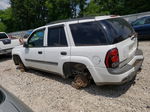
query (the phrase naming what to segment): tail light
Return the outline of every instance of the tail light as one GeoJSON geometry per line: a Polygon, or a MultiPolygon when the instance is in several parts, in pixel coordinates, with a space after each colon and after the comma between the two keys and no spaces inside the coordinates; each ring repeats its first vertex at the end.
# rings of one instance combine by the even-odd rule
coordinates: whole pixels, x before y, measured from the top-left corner
{"type": "Polygon", "coordinates": [[[119,65],[119,53],[117,48],[116,48],[109,50],[107,53],[105,60],[105,64],[107,68],[117,68],[119,65]]]}

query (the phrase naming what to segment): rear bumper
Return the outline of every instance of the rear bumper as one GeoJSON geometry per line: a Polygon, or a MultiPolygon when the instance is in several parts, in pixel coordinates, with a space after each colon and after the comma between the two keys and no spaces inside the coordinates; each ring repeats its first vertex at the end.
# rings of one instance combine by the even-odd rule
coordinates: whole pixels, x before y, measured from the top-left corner
{"type": "Polygon", "coordinates": [[[141,66],[144,58],[143,56],[143,52],[141,50],[137,50],[135,53],[135,57],[127,64],[124,66],[120,68],[114,69],[107,69],[110,74],[115,74],[113,75],[121,74],[127,72],[134,67],[137,69],[139,66],[140,64],[141,66]]]}
{"type": "Polygon", "coordinates": [[[4,54],[8,54],[11,53],[12,49],[13,48],[8,48],[10,49],[4,49],[0,50],[0,55],[4,54]]]}
{"type": "Polygon", "coordinates": [[[94,72],[95,70],[95,75],[93,77],[94,80],[97,85],[102,85],[117,84],[122,84],[129,81],[133,79],[141,67],[144,59],[143,54],[144,53],[140,50],[137,50],[136,54],[132,60],[125,66],[121,68],[115,69],[113,70],[105,68],[94,67],[93,69],[95,69],[94,72]]]}

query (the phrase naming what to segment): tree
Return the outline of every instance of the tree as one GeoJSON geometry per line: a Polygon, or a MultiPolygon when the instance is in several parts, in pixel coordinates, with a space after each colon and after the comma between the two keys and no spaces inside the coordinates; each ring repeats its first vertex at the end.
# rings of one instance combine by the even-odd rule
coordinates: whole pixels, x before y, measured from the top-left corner
{"type": "Polygon", "coordinates": [[[0,22],[0,32],[5,32],[6,31],[6,27],[4,23],[2,22],[0,22]]]}
{"type": "Polygon", "coordinates": [[[64,19],[68,18],[72,16],[70,8],[70,2],[67,0],[47,0],[46,5],[48,9],[48,16],[47,17],[49,22],[56,20],[64,19]]]}
{"type": "Polygon", "coordinates": [[[12,12],[11,8],[9,8],[5,10],[1,10],[0,13],[0,17],[1,21],[0,19],[1,23],[0,27],[3,27],[3,31],[9,32],[14,31],[14,22],[12,16],[12,12]]]}
{"type": "Polygon", "coordinates": [[[47,22],[47,18],[48,10],[47,12],[46,1],[48,0],[25,0],[24,4],[25,10],[26,8],[27,21],[26,21],[28,25],[27,27],[30,28],[28,27],[33,28],[38,27],[46,24],[47,22]]]}
{"type": "Polygon", "coordinates": [[[47,21],[46,22],[46,17],[47,9],[45,5],[46,0],[10,0],[11,2],[12,11],[14,20],[15,20],[16,30],[25,30],[35,28],[45,24],[47,21]]]}
{"type": "Polygon", "coordinates": [[[86,8],[84,12],[84,15],[105,15],[110,14],[121,15],[125,15],[130,14],[143,12],[148,11],[150,10],[149,3],[150,5],[150,1],[146,0],[104,0],[106,1],[102,0],[90,0],[90,2],[86,8]]]}
{"type": "Polygon", "coordinates": [[[99,15],[105,15],[112,14],[113,12],[113,14],[117,13],[116,10],[117,9],[121,6],[119,5],[123,2],[119,2],[122,0],[104,0],[106,1],[102,0],[91,0],[90,2],[85,9],[84,14],[84,16],[99,15]]]}
{"type": "Polygon", "coordinates": [[[33,29],[40,26],[44,25],[52,21],[66,19],[81,17],[85,16],[102,15],[107,15],[112,14],[119,15],[123,15],[148,11],[150,10],[149,3],[150,5],[150,1],[144,0],[94,0],[10,0],[11,6],[12,7],[2,11],[0,11],[1,26],[1,29],[5,30],[8,32],[22,30],[33,29]]]}
{"type": "Polygon", "coordinates": [[[11,1],[12,13],[13,16],[12,17],[14,21],[15,27],[16,29],[14,30],[23,30],[35,28],[46,24],[47,23],[52,21],[64,19],[75,18],[79,16],[83,17],[83,11],[87,0],[9,0],[11,1]],[[78,10],[77,8],[78,6],[78,10]]]}
{"type": "Polygon", "coordinates": [[[88,0],[47,0],[46,5],[48,9],[48,20],[51,21],[63,19],[75,18],[79,16],[82,17],[83,15],[83,13],[82,13],[86,4],[87,4],[86,1],[88,0]]]}
{"type": "Polygon", "coordinates": [[[78,0],[77,4],[76,9],[78,5],[79,6],[79,10],[76,12],[80,14],[78,14],[79,17],[83,17],[84,16],[84,12],[88,4],[89,0],[78,0]]]}
{"type": "Polygon", "coordinates": [[[84,17],[85,16],[89,16],[98,15],[109,14],[109,12],[107,11],[103,11],[102,7],[103,9],[102,4],[99,3],[99,1],[93,0],[91,0],[89,4],[87,6],[83,12],[84,17]]]}
{"type": "Polygon", "coordinates": [[[150,6],[150,1],[148,0],[125,0],[124,3],[124,8],[127,10],[124,10],[124,14],[130,14],[143,12],[150,11],[150,7],[149,4],[150,6]]]}

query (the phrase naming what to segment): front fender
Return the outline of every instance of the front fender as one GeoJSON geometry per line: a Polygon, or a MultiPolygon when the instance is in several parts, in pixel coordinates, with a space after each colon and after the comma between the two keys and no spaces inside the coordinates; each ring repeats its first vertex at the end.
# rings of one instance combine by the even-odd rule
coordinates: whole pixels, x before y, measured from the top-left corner
{"type": "Polygon", "coordinates": [[[24,49],[26,49],[21,46],[17,46],[19,47],[15,47],[12,51],[12,56],[16,55],[19,56],[24,65],[26,66],[26,64],[24,56],[24,49]]]}

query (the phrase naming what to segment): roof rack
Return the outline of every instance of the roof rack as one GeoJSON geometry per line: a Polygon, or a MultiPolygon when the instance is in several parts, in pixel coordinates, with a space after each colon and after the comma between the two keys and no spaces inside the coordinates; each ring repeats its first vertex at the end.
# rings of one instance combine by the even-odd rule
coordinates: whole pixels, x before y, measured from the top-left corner
{"type": "Polygon", "coordinates": [[[51,22],[45,25],[49,25],[63,22],[76,21],[87,19],[94,19],[96,17],[93,16],[91,17],[84,17],[80,18],[68,19],[55,21],[51,22]]]}

